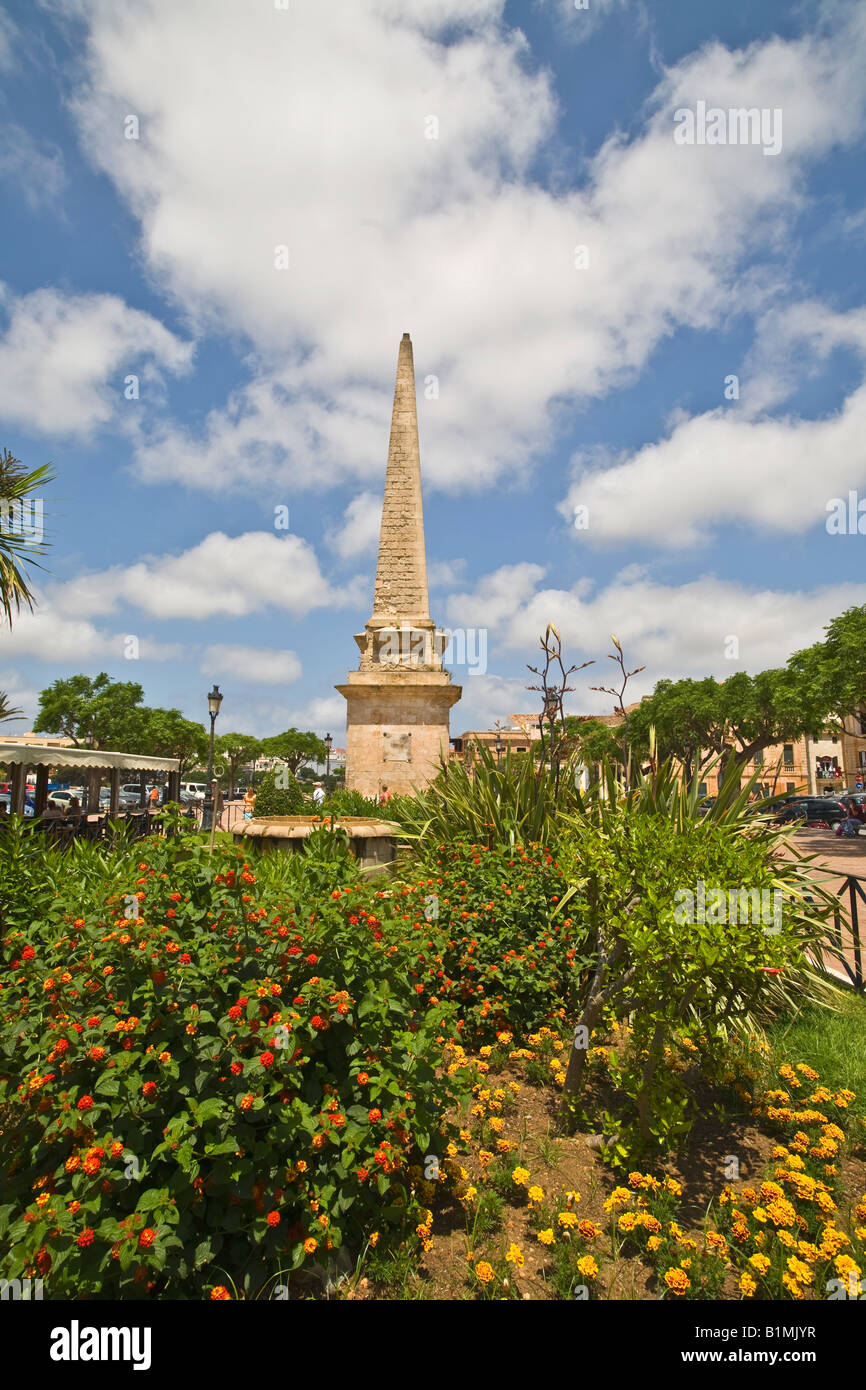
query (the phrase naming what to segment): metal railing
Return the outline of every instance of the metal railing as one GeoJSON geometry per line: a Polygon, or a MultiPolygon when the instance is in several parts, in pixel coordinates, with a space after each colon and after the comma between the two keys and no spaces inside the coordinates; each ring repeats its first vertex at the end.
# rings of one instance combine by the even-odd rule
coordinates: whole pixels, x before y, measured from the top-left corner
{"type": "Polygon", "coordinates": [[[848,912],[846,916],[841,905],[833,910],[833,926],[830,932],[833,942],[833,953],[846,973],[853,989],[860,994],[865,992],[859,914],[859,903],[866,903],[865,879],[855,875],[846,875],[835,896],[843,901],[847,894],[848,912]],[[851,938],[849,949],[843,941],[843,929],[851,938]],[[849,959],[849,955],[853,957],[853,964],[849,959]]]}

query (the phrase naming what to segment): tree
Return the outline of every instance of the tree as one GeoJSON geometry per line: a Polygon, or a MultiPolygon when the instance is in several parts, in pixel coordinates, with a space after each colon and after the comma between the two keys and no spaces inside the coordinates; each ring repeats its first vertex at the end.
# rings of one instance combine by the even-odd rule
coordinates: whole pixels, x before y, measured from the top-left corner
{"type": "Polygon", "coordinates": [[[574,752],[580,761],[589,771],[591,781],[595,777],[594,768],[605,761],[613,765],[622,762],[622,750],[616,729],[593,717],[578,717],[568,716],[565,721],[566,749],[568,753],[574,752]]]}
{"type": "Polygon", "coordinates": [[[285,763],[294,775],[302,762],[311,761],[319,763],[326,761],[327,750],[324,742],[313,733],[297,731],[294,727],[281,734],[262,740],[260,750],[262,755],[276,758],[285,763]]]}
{"type": "Polygon", "coordinates": [[[850,608],[827,624],[825,640],[794,654],[789,663],[789,669],[798,674],[802,681],[820,692],[819,700],[830,709],[839,721],[859,710],[866,700],[866,605],[850,608]]]}
{"type": "Polygon", "coordinates": [[[227,766],[229,782],[228,792],[229,800],[233,795],[236,776],[239,768],[257,759],[262,749],[261,741],[250,735],[235,733],[227,733],[218,737],[215,742],[216,749],[227,766]]]}
{"type": "Polygon", "coordinates": [[[35,602],[23,566],[29,564],[42,568],[36,557],[44,553],[47,545],[35,523],[35,509],[38,501],[29,495],[54,479],[54,473],[49,464],[28,472],[19,461],[5,448],[0,458],[0,612],[11,627],[13,613],[18,614],[23,604],[32,610],[35,602]]]}
{"type": "Polygon", "coordinates": [[[649,746],[649,728],[655,728],[657,746],[662,757],[672,756],[681,764],[687,779],[701,770],[706,763],[723,752],[727,735],[725,717],[721,703],[721,683],[710,677],[700,680],[686,679],[678,681],[664,680],[658,682],[652,695],[643,700],[630,716],[630,735],[633,745],[643,750],[649,746]]]}
{"type": "Polygon", "coordinates": [[[135,735],[138,740],[136,747],[129,747],[127,751],[145,753],[160,757],[175,758],[179,760],[181,773],[196,765],[207,762],[209,746],[209,735],[202,724],[187,720],[178,709],[157,708],[144,708],[141,712],[141,719],[135,735]]]}
{"type": "Polygon", "coordinates": [[[283,769],[269,771],[265,776],[257,792],[255,807],[255,817],[270,817],[302,814],[305,808],[304,796],[299,784],[293,775],[289,774],[283,769]]]}
{"type": "Polygon", "coordinates": [[[143,698],[142,686],[134,682],[115,682],[104,671],[94,678],[81,674],[58,680],[40,694],[38,711],[34,731],[65,735],[70,738],[76,747],[83,745],[95,748],[122,749],[135,743],[141,733],[143,711],[139,708],[143,698]]]}
{"type": "Polygon", "coordinates": [[[0,692],[0,722],[4,722],[23,718],[22,710],[18,707],[14,707],[9,704],[8,697],[4,692],[0,692]]]}

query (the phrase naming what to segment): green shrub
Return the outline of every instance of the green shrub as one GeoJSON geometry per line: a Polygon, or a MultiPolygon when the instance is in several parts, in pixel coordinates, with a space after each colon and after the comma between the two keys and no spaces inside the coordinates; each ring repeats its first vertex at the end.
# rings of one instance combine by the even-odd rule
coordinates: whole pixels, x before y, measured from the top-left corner
{"type": "Polygon", "coordinates": [[[367,798],[357,791],[338,788],[326,798],[322,808],[324,813],[339,816],[360,816],[379,817],[386,813],[375,798],[367,798]]]}
{"type": "Polygon", "coordinates": [[[814,972],[808,956],[820,958],[819,942],[825,931],[821,894],[803,864],[779,853],[787,833],[751,815],[747,788],[725,789],[709,816],[698,817],[696,788],[682,785],[667,765],[645,778],[624,798],[612,786],[584,799],[581,816],[571,819],[571,895],[567,910],[584,924],[595,957],[569,1060],[565,1091],[578,1096],[584,1079],[590,1036],[626,1019],[625,1040],[610,1056],[610,1074],[618,1090],[616,1113],[605,1116],[613,1161],[633,1162],[645,1152],[667,1152],[692,1121],[691,1093],[683,1076],[692,1062],[711,1064],[731,1034],[741,1027],[754,1028],[798,993],[814,972]]]}
{"type": "Polygon", "coordinates": [[[556,844],[563,827],[562,815],[579,810],[580,799],[575,788],[575,765],[564,766],[558,778],[548,766],[535,767],[532,757],[507,752],[499,764],[487,748],[480,746],[478,760],[469,770],[460,762],[451,762],[424,791],[413,797],[394,797],[387,805],[388,816],[402,824],[407,835],[418,841],[432,838],[435,843],[465,841],[493,847],[499,845],[556,844]]]}
{"type": "Polygon", "coordinates": [[[254,810],[255,818],[299,815],[303,814],[308,808],[302,789],[294,776],[284,768],[268,771],[257,792],[254,810]]]}
{"type": "Polygon", "coordinates": [[[234,1285],[247,1297],[268,1290],[304,1264],[328,1268],[344,1245],[355,1258],[373,1227],[383,1235],[411,1230],[433,1190],[422,1175],[426,1155],[443,1155],[448,1136],[442,1117],[454,1102],[456,1081],[436,1074],[449,1010],[420,997],[414,979],[416,941],[407,941],[404,924],[369,886],[312,897],[308,889],[283,899],[261,892],[255,874],[236,852],[165,840],[138,843],[135,861],[121,855],[99,888],[67,875],[35,921],[10,928],[4,939],[5,988],[0,999],[0,1121],[3,1192],[0,1208],[3,1277],[43,1276],[47,1297],[204,1297],[214,1287],[234,1285]]]}
{"type": "Polygon", "coordinates": [[[454,844],[434,846],[411,860],[415,880],[399,890],[405,917],[421,940],[415,968],[425,994],[454,1002],[460,1016],[461,1039],[468,1045],[493,1042],[498,1031],[508,1029],[521,1041],[544,1022],[570,1017],[579,1006],[589,960],[585,923],[559,910],[567,886],[557,862],[548,850],[531,845],[528,849],[454,844]]]}

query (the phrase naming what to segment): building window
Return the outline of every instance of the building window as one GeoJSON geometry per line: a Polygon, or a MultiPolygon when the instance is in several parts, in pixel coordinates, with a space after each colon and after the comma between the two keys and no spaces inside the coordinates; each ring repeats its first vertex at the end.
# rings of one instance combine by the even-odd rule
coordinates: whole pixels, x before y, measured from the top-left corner
{"type": "Polygon", "coordinates": [[[786,782],[786,793],[796,793],[796,784],[793,782],[786,782]]]}
{"type": "Polygon", "coordinates": [[[793,745],[789,744],[785,744],[783,747],[783,766],[789,768],[794,766],[794,752],[793,745]]]}
{"type": "Polygon", "coordinates": [[[866,768],[866,750],[860,750],[858,756],[858,765],[862,768],[866,768]]]}
{"type": "Polygon", "coordinates": [[[698,793],[699,797],[706,797],[708,792],[708,785],[706,782],[702,782],[699,784],[698,793]]]}
{"type": "Polygon", "coordinates": [[[764,763],[764,753],[762,749],[760,749],[755,752],[753,760],[755,767],[761,767],[764,763]]]}

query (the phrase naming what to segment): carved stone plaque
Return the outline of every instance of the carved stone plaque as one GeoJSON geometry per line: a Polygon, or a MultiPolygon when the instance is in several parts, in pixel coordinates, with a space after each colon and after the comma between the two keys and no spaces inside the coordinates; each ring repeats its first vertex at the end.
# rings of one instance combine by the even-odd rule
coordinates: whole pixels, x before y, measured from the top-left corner
{"type": "Polygon", "coordinates": [[[383,762],[394,761],[411,761],[411,732],[390,732],[386,730],[383,733],[383,749],[382,756],[383,762]]]}

